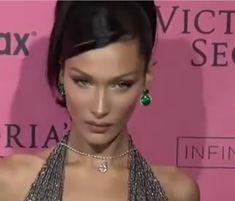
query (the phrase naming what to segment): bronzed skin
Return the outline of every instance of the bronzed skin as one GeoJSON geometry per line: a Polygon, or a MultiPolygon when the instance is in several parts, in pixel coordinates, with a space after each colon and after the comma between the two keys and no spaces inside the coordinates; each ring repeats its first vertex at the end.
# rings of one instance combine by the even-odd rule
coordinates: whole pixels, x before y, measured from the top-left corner
{"type": "MultiPolygon", "coordinates": [[[[128,149],[128,135],[127,123],[133,112],[143,90],[147,88],[152,76],[151,71],[151,61],[149,64],[147,73],[144,75],[144,59],[140,56],[138,42],[134,40],[114,43],[103,48],[92,50],[66,60],[64,65],[60,73],[60,82],[64,84],[65,89],[67,109],[72,121],[69,143],[71,146],[86,153],[104,155],[118,155],[128,149]],[[109,124],[108,126],[102,128],[90,125],[87,121],[109,124]]],[[[100,162],[95,159],[81,156],[71,151],[68,151],[68,160],[65,167],[64,201],[74,201],[78,200],[83,201],[123,201],[127,200],[128,188],[128,179],[127,156],[109,162],[109,170],[106,174],[102,174],[96,170],[100,162]]],[[[17,154],[0,160],[0,201],[22,201],[23,200],[36,176],[52,149],[49,149],[36,155],[22,154],[17,154]]],[[[189,177],[176,168],[167,166],[152,166],[153,171],[158,178],[170,201],[199,201],[199,191],[196,183],[189,177]]]]}
{"type": "Polygon", "coordinates": [[[127,123],[150,77],[150,73],[144,74],[144,61],[141,59],[137,42],[134,40],[115,43],[104,48],[92,50],[66,60],[63,71],[61,71],[60,82],[64,83],[67,107],[72,120],[71,133],[71,144],[74,146],[87,153],[99,153],[105,155],[115,155],[127,150],[127,123]],[[112,125],[103,129],[92,128],[85,122],[92,121],[99,123],[107,123],[112,125]]]}

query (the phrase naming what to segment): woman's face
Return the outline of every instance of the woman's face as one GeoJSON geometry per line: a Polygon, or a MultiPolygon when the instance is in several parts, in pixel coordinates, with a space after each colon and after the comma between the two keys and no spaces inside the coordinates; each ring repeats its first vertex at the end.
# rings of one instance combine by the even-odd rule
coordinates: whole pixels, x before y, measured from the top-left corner
{"type": "Polygon", "coordinates": [[[72,120],[72,127],[74,132],[85,140],[90,144],[102,144],[110,142],[113,139],[121,132],[125,130],[128,120],[132,113],[145,87],[149,77],[149,72],[144,76],[144,61],[140,57],[138,43],[135,39],[129,41],[113,43],[103,48],[88,51],[77,56],[67,59],[65,62],[64,70],[60,74],[60,80],[64,85],[66,97],[66,102],[67,108],[72,120]]]}

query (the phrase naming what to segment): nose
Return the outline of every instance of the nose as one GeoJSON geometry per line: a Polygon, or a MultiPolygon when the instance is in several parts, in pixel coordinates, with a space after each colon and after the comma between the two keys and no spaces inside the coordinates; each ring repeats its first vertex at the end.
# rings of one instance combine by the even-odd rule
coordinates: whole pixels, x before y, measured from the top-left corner
{"type": "Polygon", "coordinates": [[[104,89],[100,90],[97,90],[95,93],[95,95],[92,102],[91,111],[93,115],[97,118],[101,118],[104,117],[109,114],[110,110],[110,105],[108,99],[107,94],[104,89]]]}

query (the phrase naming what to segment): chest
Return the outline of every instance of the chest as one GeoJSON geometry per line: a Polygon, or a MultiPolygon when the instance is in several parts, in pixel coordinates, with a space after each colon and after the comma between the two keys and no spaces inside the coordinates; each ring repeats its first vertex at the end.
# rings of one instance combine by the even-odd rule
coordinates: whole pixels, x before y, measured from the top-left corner
{"type": "Polygon", "coordinates": [[[63,201],[95,201],[128,201],[128,176],[127,172],[119,173],[114,173],[105,175],[101,174],[92,174],[90,175],[85,173],[79,172],[81,173],[67,173],[65,178],[64,184],[63,201]]]}

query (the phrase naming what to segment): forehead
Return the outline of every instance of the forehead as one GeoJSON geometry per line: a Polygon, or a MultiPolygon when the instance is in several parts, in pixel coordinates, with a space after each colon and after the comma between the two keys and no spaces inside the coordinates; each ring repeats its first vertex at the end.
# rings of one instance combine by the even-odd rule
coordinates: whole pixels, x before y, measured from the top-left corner
{"type": "Polygon", "coordinates": [[[65,62],[65,66],[68,70],[72,67],[73,68],[78,68],[82,70],[91,74],[97,75],[98,72],[107,73],[111,73],[115,75],[118,74],[124,73],[128,71],[137,70],[141,71],[143,67],[142,67],[144,63],[140,56],[139,52],[139,46],[137,40],[130,40],[126,41],[121,41],[110,44],[102,48],[94,49],[95,50],[90,50],[81,54],[68,59],[65,62]]]}

